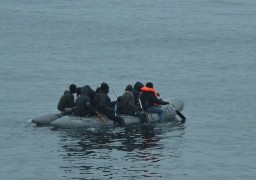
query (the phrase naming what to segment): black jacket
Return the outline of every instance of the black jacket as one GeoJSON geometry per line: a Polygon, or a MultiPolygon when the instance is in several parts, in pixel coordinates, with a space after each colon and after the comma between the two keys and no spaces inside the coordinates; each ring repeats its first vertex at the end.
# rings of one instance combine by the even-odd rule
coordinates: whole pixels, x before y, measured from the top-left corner
{"type": "Polygon", "coordinates": [[[106,93],[102,92],[98,92],[100,93],[97,93],[94,100],[94,104],[97,109],[101,112],[105,114],[106,113],[114,113],[114,109],[111,107],[112,105],[111,101],[109,97],[106,93]]]}
{"type": "Polygon", "coordinates": [[[155,106],[155,104],[161,105],[165,105],[169,103],[162,100],[163,99],[159,99],[155,96],[154,92],[150,92],[142,91],[141,97],[140,97],[143,109],[145,110],[153,106],[155,106]]]}
{"type": "Polygon", "coordinates": [[[140,82],[136,82],[132,91],[132,92],[134,96],[134,104],[137,104],[138,102],[138,97],[141,91],[141,89],[143,86],[144,85],[140,82]]]}
{"type": "Polygon", "coordinates": [[[85,116],[91,114],[92,111],[94,111],[94,107],[91,104],[90,97],[88,96],[89,92],[88,93],[88,89],[86,86],[81,88],[81,94],[76,100],[75,104],[76,106],[75,115],[80,116],[85,116]]]}

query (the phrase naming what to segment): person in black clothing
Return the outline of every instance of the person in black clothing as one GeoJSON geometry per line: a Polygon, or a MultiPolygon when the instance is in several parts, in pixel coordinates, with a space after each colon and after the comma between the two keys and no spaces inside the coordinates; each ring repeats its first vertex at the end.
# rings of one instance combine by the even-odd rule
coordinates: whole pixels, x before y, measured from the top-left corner
{"type": "Polygon", "coordinates": [[[108,95],[109,89],[109,87],[107,83],[103,82],[100,87],[97,91],[94,101],[94,104],[97,109],[100,113],[102,113],[107,116],[107,117],[115,122],[119,123],[121,126],[125,126],[124,120],[120,117],[119,116],[115,116],[115,112],[113,106],[113,101],[112,103],[108,95]]]}
{"type": "Polygon", "coordinates": [[[78,98],[81,94],[81,89],[84,88],[85,88],[86,94],[88,96],[89,96],[91,104],[93,104],[95,95],[96,95],[96,92],[88,85],[83,86],[85,87],[78,87],[77,90],[77,96],[78,98]]]}
{"type": "Polygon", "coordinates": [[[134,96],[134,105],[138,104],[139,103],[138,100],[139,95],[141,91],[141,89],[144,85],[140,82],[136,82],[134,85],[133,90],[132,88],[132,92],[134,96]]]}
{"type": "Polygon", "coordinates": [[[77,98],[75,102],[76,108],[74,114],[74,115],[79,116],[88,116],[93,115],[96,109],[95,108],[91,103],[94,100],[91,98],[94,98],[94,91],[90,88],[91,87],[87,85],[85,86],[80,88],[80,94],[78,98],[77,98]]]}
{"type": "Polygon", "coordinates": [[[165,105],[170,103],[157,98],[158,94],[154,88],[153,87],[153,83],[149,82],[148,82],[145,87],[141,88],[142,92],[141,97],[140,97],[143,109],[147,112],[152,113],[156,113],[160,115],[160,122],[163,122],[165,117],[165,112],[157,105],[165,105]]]}

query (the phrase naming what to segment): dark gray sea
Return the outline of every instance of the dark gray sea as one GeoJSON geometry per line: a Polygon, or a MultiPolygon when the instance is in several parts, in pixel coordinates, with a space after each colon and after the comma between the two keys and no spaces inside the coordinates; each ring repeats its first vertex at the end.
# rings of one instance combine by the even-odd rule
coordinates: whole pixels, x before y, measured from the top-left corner
{"type": "MultiPolygon", "coordinates": [[[[84,180],[101,179],[196,180],[256,180],[256,102],[256,0],[248,0],[103,0],[0,0],[0,146],[0,180],[84,180]],[[173,125],[173,123],[158,123],[147,126],[138,125],[121,128],[98,129],[94,128],[76,129],[55,129],[50,126],[39,127],[31,123],[31,119],[45,114],[58,112],[56,107],[60,97],[72,82],[81,87],[87,84],[96,89],[103,81],[114,87],[118,95],[122,94],[126,85],[139,81],[145,83],[151,80],[163,99],[182,99],[185,104],[183,112],[188,121],[183,125],[173,125]]],[[[109,96],[115,101],[115,94],[111,90],[109,96]]]]}

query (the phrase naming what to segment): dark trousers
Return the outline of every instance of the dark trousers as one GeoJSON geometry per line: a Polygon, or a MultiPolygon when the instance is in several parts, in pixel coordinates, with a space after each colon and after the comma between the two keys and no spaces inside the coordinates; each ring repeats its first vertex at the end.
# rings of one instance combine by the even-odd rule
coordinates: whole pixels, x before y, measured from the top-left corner
{"type": "Polygon", "coordinates": [[[115,114],[113,112],[104,110],[100,110],[100,112],[101,112],[105,115],[110,119],[114,121],[114,123],[118,123],[119,125],[123,127],[124,125],[125,127],[125,123],[122,117],[118,116],[115,116],[115,114]]]}

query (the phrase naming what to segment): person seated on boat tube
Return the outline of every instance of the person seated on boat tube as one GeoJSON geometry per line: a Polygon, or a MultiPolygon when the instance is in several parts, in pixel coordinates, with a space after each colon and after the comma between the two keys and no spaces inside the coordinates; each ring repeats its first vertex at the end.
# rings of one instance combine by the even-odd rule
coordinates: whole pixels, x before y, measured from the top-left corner
{"type": "Polygon", "coordinates": [[[61,97],[58,103],[58,107],[57,105],[58,110],[66,114],[71,114],[72,110],[75,106],[74,100],[74,96],[73,94],[77,92],[77,86],[75,84],[71,84],[69,87],[69,91],[65,91],[63,95],[61,97]]]}
{"type": "Polygon", "coordinates": [[[141,92],[140,98],[142,105],[143,109],[147,112],[151,113],[155,113],[159,114],[160,118],[160,122],[164,122],[163,121],[165,117],[165,112],[158,106],[161,105],[166,105],[170,103],[168,102],[166,102],[161,99],[158,99],[157,96],[159,95],[157,91],[153,88],[153,84],[152,82],[148,82],[145,87],[141,88],[142,94],[141,92]]]}
{"type": "Polygon", "coordinates": [[[89,116],[93,115],[96,109],[91,103],[90,95],[92,95],[93,91],[90,87],[91,86],[85,85],[87,86],[81,87],[80,92],[80,94],[77,98],[75,102],[75,106],[76,106],[74,113],[74,115],[79,116],[89,116]]]}
{"type": "Polygon", "coordinates": [[[109,89],[109,87],[107,83],[103,82],[97,92],[94,100],[94,104],[98,112],[102,113],[107,116],[107,117],[115,122],[119,123],[119,125],[124,126],[125,126],[124,120],[120,117],[115,115],[115,111],[113,107],[113,103],[114,105],[113,101],[112,103],[108,95],[109,89]]]}
{"type": "Polygon", "coordinates": [[[134,100],[134,94],[133,96],[132,89],[133,91],[132,85],[128,84],[125,89],[125,91],[123,95],[118,97],[118,99],[117,112],[121,114],[131,115],[135,115],[134,100]]]}

